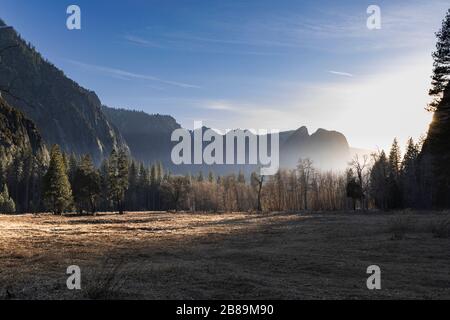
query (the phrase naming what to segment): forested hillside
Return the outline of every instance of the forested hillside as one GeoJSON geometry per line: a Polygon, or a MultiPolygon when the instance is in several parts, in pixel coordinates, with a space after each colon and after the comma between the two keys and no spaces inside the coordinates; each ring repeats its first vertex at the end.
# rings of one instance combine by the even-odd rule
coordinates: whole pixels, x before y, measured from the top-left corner
{"type": "Polygon", "coordinates": [[[41,136],[33,122],[25,117],[21,112],[11,107],[0,95],[0,153],[1,165],[5,165],[11,162],[13,158],[22,153],[31,152],[31,153],[46,152],[46,148],[41,137],[41,136]]]}
{"type": "MultiPolygon", "coordinates": [[[[65,76],[63,72],[47,61],[29,44],[28,44],[11,28],[1,30],[0,37],[1,60],[0,65],[0,86],[4,97],[10,104],[24,112],[35,123],[46,143],[50,145],[57,144],[65,151],[80,154],[89,153],[98,162],[110,153],[113,148],[121,148],[126,146],[118,130],[108,122],[101,109],[101,102],[95,93],[81,87],[75,82],[65,76]]],[[[4,22],[0,19],[0,26],[5,26],[4,22]]]]}

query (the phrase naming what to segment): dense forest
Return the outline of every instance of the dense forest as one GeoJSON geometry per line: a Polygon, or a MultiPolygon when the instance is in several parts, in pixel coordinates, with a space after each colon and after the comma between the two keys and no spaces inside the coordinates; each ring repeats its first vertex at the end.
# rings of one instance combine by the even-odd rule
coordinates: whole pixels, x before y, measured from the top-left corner
{"type": "Polygon", "coordinates": [[[399,146],[396,139],[388,155],[383,151],[368,157],[355,157],[346,173],[322,172],[314,168],[314,163],[308,159],[300,159],[296,170],[280,170],[275,176],[265,177],[254,173],[248,178],[242,173],[216,177],[212,172],[185,176],[173,175],[159,163],[149,167],[131,159],[126,150],[113,150],[109,158],[103,161],[100,167],[96,169],[90,155],[80,156],[64,154],[57,145],[52,147],[49,160],[45,157],[26,152],[16,156],[7,167],[0,167],[0,182],[4,189],[0,197],[0,211],[5,212],[39,212],[48,211],[58,214],[74,210],[80,213],[94,213],[98,211],[116,211],[121,214],[125,211],[172,210],[207,211],[223,212],[230,211],[281,211],[367,209],[372,208],[389,209],[423,207],[427,205],[426,200],[420,196],[424,191],[420,162],[421,144],[415,144],[411,138],[407,144],[405,156],[401,157],[399,146]]]}

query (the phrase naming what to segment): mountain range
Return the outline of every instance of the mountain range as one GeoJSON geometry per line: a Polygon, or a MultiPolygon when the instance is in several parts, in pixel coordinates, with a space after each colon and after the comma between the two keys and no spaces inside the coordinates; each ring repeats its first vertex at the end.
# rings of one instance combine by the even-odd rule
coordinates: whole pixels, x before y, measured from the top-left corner
{"type": "MultiPolygon", "coordinates": [[[[13,28],[4,29],[0,34],[0,89],[3,94],[1,102],[2,112],[2,145],[21,145],[28,144],[34,149],[44,142],[47,146],[58,143],[65,152],[79,154],[90,154],[97,163],[109,155],[112,149],[123,148],[128,149],[133,158],[148,164],[160,161],[173,172],[181,173],[210,170],[220,173],[234,172],[239,169],[249,172],[255,168],[251,166],[212,166],[174,166],[170,158],[172,148],[171,135],[174,130],[182,127],[172,116],[157,114],[151,115],[144,112],[125,109],[114,109],[103,105],[95,93],[82,87],[68,77],[51,63],[43,58],[32,46],[24,41],[13,28]],[[25,140],[21,141],[5,138],[15,136],[20,131],[25,140]],[[14,116],[13,108],[18,110],[17,116],[14,116]]],[[[353,153],[344,135],[338,132],[321,129],[310,135],[306,127],[302,127],[297,130],[280,133],[280,155],[281,166],[287,168],[295,167],[299,158],[311,158],[317,167],[324,169],[344,169],[353,153]]],[[[0,19],[0,26],[5,26],[4,22],[0,19]]]]}
{"type": "MultiPolygon", "coordinates": [[[[255,170],[257,166],[251,165],[173,165],[171,159],[171,150],[177,142],[171,142],[171,136],[173,131],[182,127],[172,116],[150,115],[142,111],[137,111],[122,109],[115,109],[104,106],[103,111],[114,126],[118,128],[128,146],[133,157],[142,162],[151,163],[161,161],[165,167],[176,173],[184,173],[188,172],[195,173],[201,171],[206,172],[211,171],[221,174],[231,173],[240,170],[248,174],[255,170]]],[[[300,158],[310,158],[314,163],[316,167],[326,170],[333,169],[345,169],[355,150],[350,147],[344,135],[338,132],[319,129],[311,135],[304,126],[294,131],[285,131],[280,133],[280,165],[284,168],[295,168],[300,158]]],[[[226,159],[226,143],[224,143],[223,154],[226,159]]],[[[190,131],[192,142],[194,132],[190,131]]],[[[210,128],[202,127],[203,132],[210,128]]],[[[248,160],[248,147],[245,154],[248,160]]],[[[203,148],[209,143],[204,142],[203,148]]]]}

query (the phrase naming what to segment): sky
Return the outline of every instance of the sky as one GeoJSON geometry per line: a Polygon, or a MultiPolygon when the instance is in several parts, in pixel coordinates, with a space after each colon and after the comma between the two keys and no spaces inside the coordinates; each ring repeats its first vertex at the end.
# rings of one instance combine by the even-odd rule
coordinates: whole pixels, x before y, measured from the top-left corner
{"type": "Polygon", "coordinates": [[[427,96],[432,68],[431,54],[435,46],[435,35],[450,4],[448,0],[331,1],[269,0],[146,0],[108,1],[104,0],[42,1],[16,0],[0,0],[0,18],[13,27],[45,57],[81,85],[96,92],[105,105],[171,115],[185,127],[192,128],[195,121],[203,121],[204,125],[218,129],[239,128],[291,130],[306,125],[312,133],[319,128],[343,132],[351,146],[373,150],[388,148],[395,136],[403,146],[409,137],[417,138],[426,133],[432,115],[423,109],[431,99],[427,96]],[[67,30],[67,7],[73,3],[81,7],[81,30],[67,30]],[[367,10],[369,5],[378,5],[381,10],[381,29],[368,30],[366,22],[369,17],[367,10]]]}

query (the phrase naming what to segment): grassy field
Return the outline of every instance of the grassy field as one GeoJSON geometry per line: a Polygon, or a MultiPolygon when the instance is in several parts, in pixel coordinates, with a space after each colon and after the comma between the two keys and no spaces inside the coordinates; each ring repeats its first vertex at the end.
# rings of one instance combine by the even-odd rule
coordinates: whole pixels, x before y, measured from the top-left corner
{"type": "Polygon", "coordinates": [[[450,299],[450,261],[449,214],[401,212],[397,213],[353,213],[349,212],[298,214],[276,213],[260,215],[243,213],[220,214],[156,213],[127,213],[121,216],[106,213],[93,217],[68,216],[60,217],[48,215],[0,216],[0,299],[105,299],[113,298],[150,299],[417,299],[450,299]],[[379,265],[382,271],[382,291],[369,291],[366,286],[366,268],[371,265],[379,265]],[[66,268],[71,265],[79,265],[82,273],[82,291],[69,291],[66,286],[66,268]]]}

